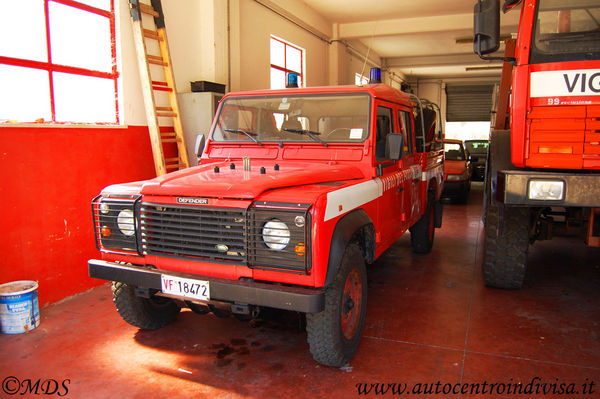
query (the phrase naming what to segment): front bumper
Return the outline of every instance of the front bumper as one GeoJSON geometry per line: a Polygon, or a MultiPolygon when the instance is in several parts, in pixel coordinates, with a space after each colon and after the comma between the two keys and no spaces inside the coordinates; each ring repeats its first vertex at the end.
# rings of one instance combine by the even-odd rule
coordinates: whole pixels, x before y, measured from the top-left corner
{"type": "Polygon", "coordinates": [[[307,313],[318,313],[324,309],[324,290],[284,286],[248,281],[222,279],[188,274],[165,271],[132,265],[128,265],[93,259],[88,261],[88,268],[89,276],[95,278],[126,283],[141,288],[153,289],[159,291],[161,290],[161,274],[170,276],[209,281],[210,285],[211,300],[234,303],[238,303],[282,309],[307,313]]]}
{"type": "Polygon", "coordinates": [[[497,180],[495,190],[495,197],[498,202],[510,205],[551,206],[568,206],[591,207],[600,207],[600,174],[584,174],[544,172],[524,170],[500,170],[497,175],[497,180]],[[551,180],[564,182],[564,198],[560,200],[533,200],[528,197],[528,189],[530,180],[551,180]]]}

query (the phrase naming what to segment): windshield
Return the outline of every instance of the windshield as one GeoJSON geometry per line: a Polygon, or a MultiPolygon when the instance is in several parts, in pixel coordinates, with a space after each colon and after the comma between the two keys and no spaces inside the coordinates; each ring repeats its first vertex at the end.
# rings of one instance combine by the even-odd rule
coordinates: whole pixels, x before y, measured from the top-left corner
{"type": "Polygon", "coordinates": [[[465,143],[467,152],[473,154],[486,154],[489,143],[488,141],[483,140],[479,141],[471,140],[466,140],[465,143]]]}
{"type": "Polygon", "coordinates": [[[222,105],[211,139],[216,142],[254,142],[260,144],[264,142],[314,142],[326,145],[330,142],[344,142],[355,143],[365,141],[369,131],[370,97],[366,94],[333,94],[329,95],[265,96],[257,97],[227,98],[222,105]]]}
{"type": "Polygon", "coordinates": [[[464,161],[465,157],[464,150],[461,144],[448,142],[445,142],[444,145],[445,159],[452,161],[464,161]]]}
{"type": "Polygon", "coordinates": [[[591,60],[600,59],[600,2],[596,0],[540,0],[533,35],[533,44],[531,54],[531,63],[539,63],[578,60],[591,60]]]}

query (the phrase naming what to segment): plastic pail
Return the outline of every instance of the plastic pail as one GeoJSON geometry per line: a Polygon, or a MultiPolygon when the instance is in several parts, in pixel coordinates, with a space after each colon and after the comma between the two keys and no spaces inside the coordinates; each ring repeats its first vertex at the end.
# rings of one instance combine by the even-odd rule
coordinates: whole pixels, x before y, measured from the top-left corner
{"type": "Polygon", "coordinates": [[[34,281],[16,281],[0,285],[0,324],[2,333],[9,334],[17,334],[29,331],[39,326],[40,322],[39,308],[37,291],[38,287],[38,283],[34,281]]]}

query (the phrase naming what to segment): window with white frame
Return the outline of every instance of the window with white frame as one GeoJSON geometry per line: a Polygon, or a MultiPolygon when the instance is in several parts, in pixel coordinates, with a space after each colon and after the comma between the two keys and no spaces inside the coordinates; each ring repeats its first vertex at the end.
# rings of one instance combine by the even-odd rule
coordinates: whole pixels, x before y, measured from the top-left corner
{"type": "Polygon", "coordinates": [[[289,73],[294,73],[298,74],[298,87],[304,87],[304,54],[305,50],[295,45],[271,35],[270,44],[270,58],[271,62],[270,69],[271,89],[286,88],[287,77],[289,73]]]}
{"type": "Polygon", "coordinates": [[[358,86],[363,86],[369,83],[369,78],[364,76],[363,75],[359,73],[355,73],[355,85],[358,86]]]}
{"type": "Polygon", "coordinates": [[[119,124],[118,101],[118,75],[116,59],[115,18],[114,0],[0,0],[0,15],[6,16],[0,26],[0,82],[0,122],[94,123],[119,124]]]}

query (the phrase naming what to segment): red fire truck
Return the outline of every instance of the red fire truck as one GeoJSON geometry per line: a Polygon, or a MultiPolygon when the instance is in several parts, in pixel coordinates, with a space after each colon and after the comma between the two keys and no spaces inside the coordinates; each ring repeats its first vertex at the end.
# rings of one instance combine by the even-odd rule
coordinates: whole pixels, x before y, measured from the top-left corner
{"type": "Polygon", "coordinates": [[[197,140],[199,165],[145,181],[109,186],[92,202],[95,238],[102,257],[88,262],[89,276],[112,281],[115,307],[125,321],[143,329],[157,329],[174,320],[181,307],[187,306],[199,313],[230,313],[243,318],[257,317],[261,308],[268,307],[305,313],[309,346],[314,359],[325,365],[342,366],[349,361],[357,349],[364,324],[367,293],[366,264],[372,263],[408,229],[416,253],[428,253],[433,245],[435,227],[441,227],[442,210],[439,200],[443,182],[443,151],[436,113],[429,104],[383,84],[371,84],[361,87],[292,88],[227,94],[220,104],[207,141],[197,140]]]}
{"type": "MultiPolygon", "coordinates": [[[[505,61],[514,65],[510,106],[510,130],[492,130],[487,168],[485,216],[486,226],[485,251],[483,268],[486,285],[503,288],[520,288],[525,278],[528,246],[535,241],[549,239],[561,233],[578,234],[590,245],[600,246],[600,225],[597,211],[600,204],[600,4],[597,0],[505,0],[503,7],[504,12],[521,4],[521,13],[514,57],[503,57],[505,61]]],[[[482,0],[475,5],[475,52],[486,59],[499,58],[486,56],[499,48],[499,0],[482,0]]]]}

